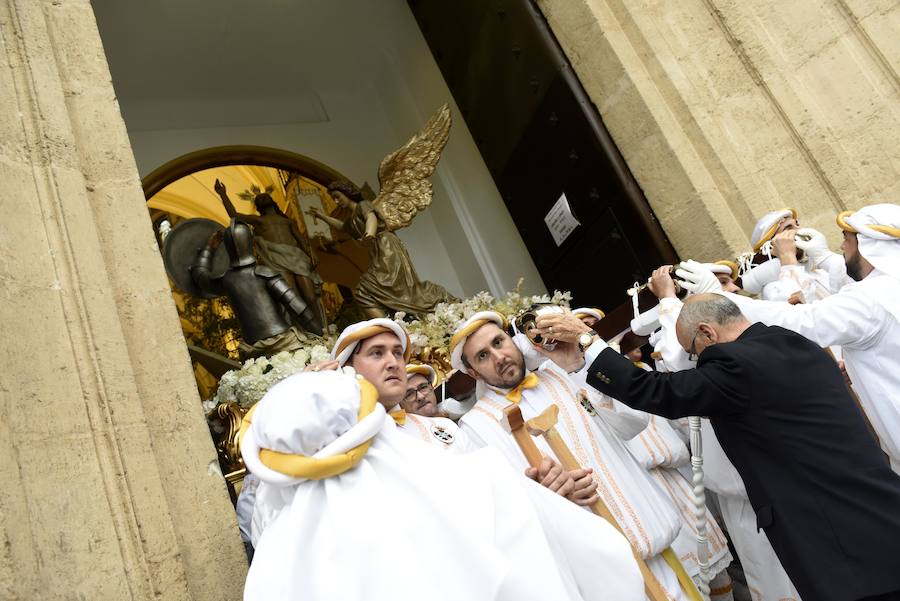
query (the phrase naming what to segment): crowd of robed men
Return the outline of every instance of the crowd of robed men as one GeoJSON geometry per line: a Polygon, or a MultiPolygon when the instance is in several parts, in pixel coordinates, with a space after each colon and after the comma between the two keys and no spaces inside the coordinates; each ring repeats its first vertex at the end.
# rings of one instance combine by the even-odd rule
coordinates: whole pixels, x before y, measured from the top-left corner
{"type": "Polygon", "coordinates": [[[436,399],[437,374],[427,365],[410,365],[410,340],[402,324],[382,317],[350,325],[339,335],[330,360],[276,384],[245,418],[240,449],[252,476],[238,504],[242,529],[255,549],[244,599],[698,599],[696,583],[710,577],[710,599],[734,598],[727,568],[737,553],[753,600],[813,600],[900,599],[900,266],[900,205],[878,204],[838,215],[843,256],[830,250],[824,234],[801,226],[793,210],[774,211],[760,218],[750,238],[762,261],[685,263],[657,268],[648,282],[659,306],[632,322],[632,330],[649,333],[655,369],[592,330],[604,313],[591,307],[541,315],[534,325],[552,350],[510,325],[505,315],[479,311],[457,327],[449,344],[452,366],[476,379],[475,395],[468,403],[436,399]],[[702,415],[704,483],[715,499],[715,511],[698,521],[684,418],[702,415]],[[708,557],[698,556],[697,536],[707,539],[708,557]],[[538,452],[530,456],[521,439],[523,432],[538,452]]]}

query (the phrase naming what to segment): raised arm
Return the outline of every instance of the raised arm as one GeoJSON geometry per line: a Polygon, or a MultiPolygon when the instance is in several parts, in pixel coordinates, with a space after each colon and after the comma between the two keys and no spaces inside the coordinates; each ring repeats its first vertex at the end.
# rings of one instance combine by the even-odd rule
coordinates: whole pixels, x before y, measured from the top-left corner
{"type": "Polygon", "coordinates": [[[370,211],[366,217],[365,232],[365,238],[374,238],[377,232],[378,224],[378,219],[376,214],[374,211],[370,211]]]}
{"type": "Polygon", "coordinates": [[[784,303],[751,299],[728,293],[721,293],[736,303],[751,322],[757,321],[769,325],[780,326],[798,333],[822,346],[841,345],[856,348],[866,348],[879,339],[882,325],[887,318],[885,308],[868,298],[862,290],[846,290],[811,304],[791,305],[784,303]]]}
{"type": "Polygon", "coordinates": [[[320,220],[320,219],[327,223],[333,228],[339,230],[344,230],[345,222],[335,218],[325,215],[319,211],[318,207],[312,207],[306,212],[312,217],[314,221],[320,220]]]}
{"type": "Polygon", "coordinates": [[[228,215],[233,219],[238,219],[254,226],[259,222],[259,217],[255,215],[239,213],[234,206],[227,194],[226,186],[217,179],[214,185],[214,189],[222,201],[228,215]]]}

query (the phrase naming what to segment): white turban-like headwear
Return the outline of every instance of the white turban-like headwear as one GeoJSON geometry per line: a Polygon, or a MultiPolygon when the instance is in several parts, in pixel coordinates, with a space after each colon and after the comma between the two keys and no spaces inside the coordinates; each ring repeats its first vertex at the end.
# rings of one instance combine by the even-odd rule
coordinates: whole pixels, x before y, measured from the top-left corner
{"type": "Polygon", "coordinates": [[[759,251],[765,243],[773,238],[779,225],[784,219],[791,218],[797,219],[797,213],[795,209],[787,208],[770,212],[760,218],[755,226],[751,236],[751,242],[754,253],[759,251]]]}
{"type": "Polygon", "coordinates": [[[837,223],[843,230],[857,234],[859,253],[877,270],[900,280],[900,205],[888,203],[868,205],[857,212],[845,211],[837,215],[837,223]]]}
{"type": "Polygon", "coordinates": [[[739,269],[738,264],[732,261],[722,260],[724,261],[718,261],[714,263],[704,263],[703,266],[713,273],[730,275],[728,276],[733,280],[737,280],[739,276],[739,269]]]}
{"type": "Polygon", "coordinates": [[[507,320],[500,314],[494,311],[481,311],[473,315],[461,325],[456,330],[450,340],[449,346],[452,367],[462,371],[466,370],[465,366],[462,361],[463,348],[469,336],[488,323],[493,323],[505,331],[508,326],[507,320]]]}
{"type": "Polygon", "coordinates": [[[580,308],[572,310],[573,315],[579,318],[586,316],[593,317],[598,320],[602,320],[605,316],[605,314],[602,310],[594,308],[582,307],[584,308],[580,308]]]}
{"type": "Polygon", "coordinates": [[[272,387],[244,418],[239,439],[240,450],[247,468],[264,482],[280,487],[339,474],[353,467],[366,452],[368,442],[381,428],[385,421],[385,409],[377,401],[377,390],[366,380],[337,371],[299,373],[289,377],[272,387]]]}
{"type": "Polygon", "coordinates": [[[409,336],[403,326],[392,320],[385,318],[376,318],[356,323],[345,328],[338,338],[332,351],[331,356],[342,366],[348,361],[357,346],[361,341],[372,337],[381,333],[388,332],[395,334],[401,343],[405,361],[409,361],[411,350],[409,336]]]}
{"type": "Polygon", "coordinates": [[[433,388],[437,387],[440,382],[438,374],[430,365],[417,363],[415,364],[410,364],[406,366],[406,372],[408,375],[417,374],[424,376],[433,388]]]}

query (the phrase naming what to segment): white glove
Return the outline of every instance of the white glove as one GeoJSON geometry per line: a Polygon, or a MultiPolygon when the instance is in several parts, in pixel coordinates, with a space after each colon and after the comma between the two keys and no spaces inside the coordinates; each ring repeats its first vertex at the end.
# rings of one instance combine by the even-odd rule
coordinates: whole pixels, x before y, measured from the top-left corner
{"type": "Polygon", "coordinates": [[[809,228],[801,228],[796,231],[795,244],[798,248],[802,249],[809,259],[810,264],[814,267],[816,266],[833,253],[828,247],[827,241],[824,235],[815,229],[809,228]],[[804,240],[803,237],[809,237],[809,240],[804,240]]]}
{"type": "Polygon", "coordinates": [[[681,263],[679,267],[675,272],[675,275],[682,280],[681,286],[692,294],[700,294],[722,290],[721,285],[714,273],[707,268],[702,264],[693,260],[688,260],[681,263]]]}

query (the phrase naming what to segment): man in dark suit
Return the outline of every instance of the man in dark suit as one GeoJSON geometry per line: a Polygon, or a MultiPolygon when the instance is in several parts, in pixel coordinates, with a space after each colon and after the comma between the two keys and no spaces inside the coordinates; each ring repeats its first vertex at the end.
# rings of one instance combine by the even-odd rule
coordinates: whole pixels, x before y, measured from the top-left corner
{"type": "MultiPolygon", "coordinates": [[[[708,416],[725,452],[740,474],[757,517],[758,528],[762,528],[804,601],[900,600],[900,478],[893,472],[869,431],[835,362],[822,349],[804,337],[781,328],[749,323],[734,303],[720,295],[706,294],[688,298],[677,323],[678,340],[688,353],[700,356],[696,369],[672,373],[646,372],[597,339],[586,350],[588,384],[632,407],[669,418],[697,415],[708,416]]],[[[586,347],[585,335],[568,315],[537,322],[544,332],[562,341],[586,347]]]]}

